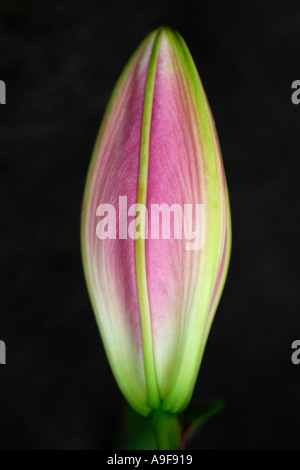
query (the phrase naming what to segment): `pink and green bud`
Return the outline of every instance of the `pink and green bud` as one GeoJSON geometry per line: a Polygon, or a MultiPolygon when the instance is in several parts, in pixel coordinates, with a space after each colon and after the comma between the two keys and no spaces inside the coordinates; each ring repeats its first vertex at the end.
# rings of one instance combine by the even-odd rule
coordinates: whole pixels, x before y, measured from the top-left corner
{"type": "Polygon", "coordinates": [[[143,415],[148,415],[154,408],[178,414],[186,407],[192,395],[210,329],[224,285],[229,263],[231,240],[230,209],[225,175],[214,122],[197,70],[187,47],[180,35],[167,28],[162,28],[150,34],[133,55],[117,83],[103,120],[88,174],[84,198],[82,221],[82,249],[85,275],[91,300],[108,358],[119,387],[131,405],[143,415]],[[166,238],[159,229],[159,237],[151,218],[152,210],[164,207],[171,208],[170,220],[186,222],[190,214],[191,227],[198,229],[199,215],[195,207],[201,207],[201,244],[194,245],[176,233],[177,227],[166,238]],[[176,209],[188,207],[192,207],[194,211],[176,215],[176,209]]]}

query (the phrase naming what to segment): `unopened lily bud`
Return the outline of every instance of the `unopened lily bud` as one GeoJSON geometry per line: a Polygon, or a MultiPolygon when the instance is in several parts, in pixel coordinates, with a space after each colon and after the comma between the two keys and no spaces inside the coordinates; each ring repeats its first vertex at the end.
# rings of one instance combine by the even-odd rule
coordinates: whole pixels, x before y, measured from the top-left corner
{"type": "Polygon", "coordinates": [[[123,72],[115,88],[103,120],[88,174],[84,198],[82,221],[82,248],[84,269],[90,297],[108,358],[119,387],[131,405],[141,414],[147,415],[156,408],[178,414],[186,407],[192,395],[209,332],[224,285],[229,263],[231,240],[230,210],[225,176],[214,121],[194,63],[187,47],[180,35],[167,28],[162,28],[150,34],[136,51],[123,72]]]}

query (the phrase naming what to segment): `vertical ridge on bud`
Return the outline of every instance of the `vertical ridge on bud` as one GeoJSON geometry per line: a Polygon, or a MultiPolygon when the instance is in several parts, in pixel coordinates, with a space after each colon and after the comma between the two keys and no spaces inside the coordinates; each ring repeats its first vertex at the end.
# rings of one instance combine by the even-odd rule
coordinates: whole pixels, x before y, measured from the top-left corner
{"type": "MultiPolygon", "coordinates": [[[[149,407],[153,408],[158,408],[160,404],[160,399],[157,381],[153,342],[150,307],[149,302],[148,287],[146,265],[145,240],[146,217],[140,224],[140,237],[136,239],[135,244],[136,261],[137,285],[141,323],[142,341],[146,383],[149,407]]],[[[150,135],[152,115],[153,100],[156,72],[156,67],[158,56],[161,32],[159,29],[153,44],[152,51],[148,67],[145,91],[143,111],[143,119],[141,133],[140,155],[138,189],[137,194],[137,204],[142,204],[146,207],[147,201],[148,171],[149,161],[150,135]]]]}

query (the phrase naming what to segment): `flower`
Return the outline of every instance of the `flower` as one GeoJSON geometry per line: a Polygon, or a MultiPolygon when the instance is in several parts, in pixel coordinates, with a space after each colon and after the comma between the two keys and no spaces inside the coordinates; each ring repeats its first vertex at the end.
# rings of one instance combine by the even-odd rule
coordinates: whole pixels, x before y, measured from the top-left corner
{"type": "MultiPolygon", "coordinates": [[[[113,92],[100,129],[88,174],[84,197],[82,219],[82,249],[84,270],[90,296],[105,348],[113,373],[121,390],[131,405],[143,415],[149,415],[154,408],[178,414],[186,407],[191,397],[215,312],[220,299],[228,269],[231,244],[231,226],[228,193],[223,165],[213,118],[193,60],[185,43],[179,34],[167,28],[160,28],[149,35],[136,51],[125,68],[113,92]],[[200,249],[187,249],[186,240],[174,237],[150,237],[155,228],[151,225],[149,209],[163,205],[170,207],[201,206],[203,218],[203,242],[200,249]],[[136,237],[129,237],[126,230],[130,225],[118,203],[126,196],[127,205],[138,210],[135,221],[136,237]],[[105,228],[110,222],[115,229],[110,237],[105,228]]],[[[190,213],[192,227],[198,221],[197,215],[190,213]]]]}

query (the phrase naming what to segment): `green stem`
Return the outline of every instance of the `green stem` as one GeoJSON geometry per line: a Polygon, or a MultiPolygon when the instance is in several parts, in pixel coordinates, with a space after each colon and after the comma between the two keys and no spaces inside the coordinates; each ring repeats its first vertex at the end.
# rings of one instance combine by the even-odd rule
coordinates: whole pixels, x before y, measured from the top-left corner
{"type": "Polygon", "coordinates": [[[152,419],[156,441],[157,442],[158,450],[182,450],[181,441],[180,424],[179,426],[178,416],[161,410],[154,410],[152,413],[152,419]]]}

